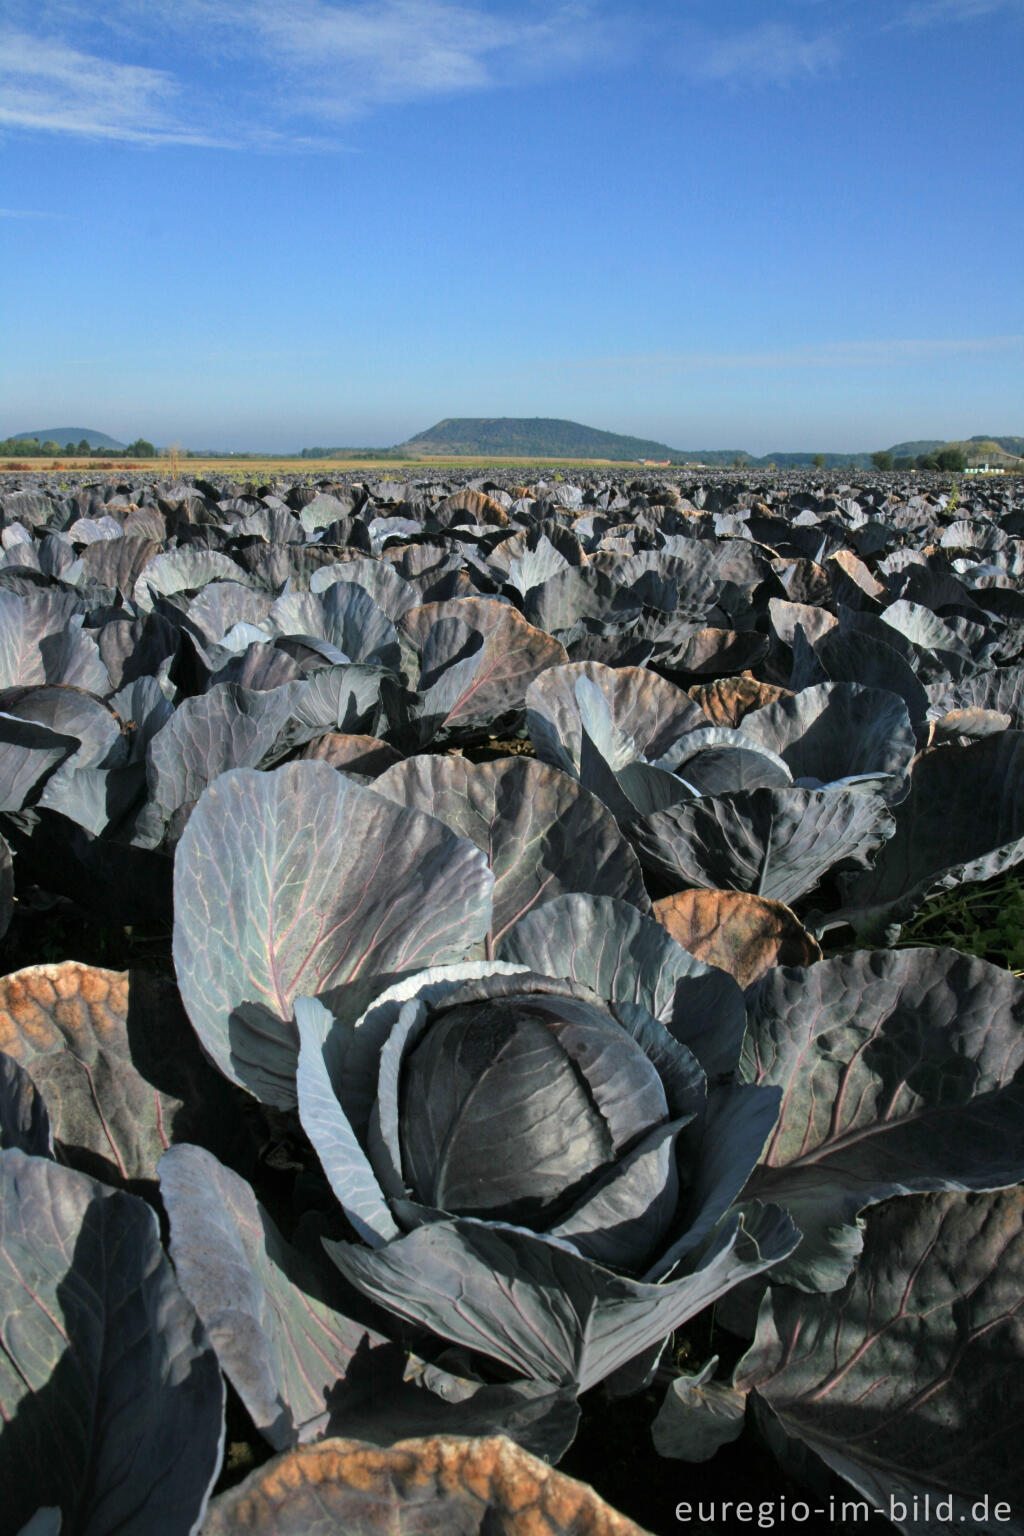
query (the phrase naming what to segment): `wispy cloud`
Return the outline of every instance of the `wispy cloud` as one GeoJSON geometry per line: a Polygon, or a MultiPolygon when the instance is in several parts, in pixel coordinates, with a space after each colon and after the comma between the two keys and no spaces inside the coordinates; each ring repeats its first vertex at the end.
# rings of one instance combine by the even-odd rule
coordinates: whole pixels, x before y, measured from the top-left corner
{"type": "Polygon", "coordinates": [[[162,2],[165,18],[201,26],[215,49],[258,56],[270,79],[297,91],[291,107],[308,115],[347,119],[376,106],[507,86],[517,80],[560,72],[608,53],[607,27],[584,0],[541,7],[529,0],[515,8],[441,0],[375,0],[338,4],[320,0],[294,0],[285,7],[271,0],[184,0],[184,8],[162,2]]]}
{"type": "Polygon", "coordinates": [[[20,220],[60,220],[69,216],[65,214],[54,211],[23,209],[0,208],[0,218],[20,220]]]}
{"type": "Polygon", "coordinates": [[[172,140],[179,143],[207,144],[213,141],[177,122],[171,109],[180,89],[174,79],[163,71],[137,65],[120,63],[82,52],[59,41],[34,37],[24,33],[0,32],[0,83],[4,90],[0,105],[0,125],[83,136],[146,143],[172,140]]]}
{"type": "Polygon", "coordinates": [[[573,368],[630,370],[651,375],[724,370],[846,369],[860,367],[874,368],[912,364],[947,357],[1024,351],[1024,333],[979,337],[877,339],[866,341],[843,341],[812,346],[743,352],[689,352],[639,354],[628,356],[576,359],[562,366],[573,368]]]}
{"type": "Polygon", "coordinates": [[[561,7],[536,20],[525,14],[501,16],[478,7],[447,4],[437,0],[383,0],[371,6],[312,6],[286,16],[275,7],[267,9],[263,35],[296,67],[317,69],[321,104],[332,112],[346,116],[367,105],[479,90],[567,64],[590,49],[579,7],[561,7]]]}
{"type": "MultiPolygon", "coordinates": [[[[0,127],[150,144],[338,149],[338,124],[395,105],[512,88],[525,83],[623,64],[655,49],[664,54],[669,31],[648,6],[616,7],[607,0],[110,0],[102,7],[72,0],[6,0],[7,33],[0,33],[0,127]]],[[[683,7],[676,34],[685,73],[704,85],[783,86],[827,75],[873,31],[972,20],[1009,11],[1024,13],[1024,0],[898,0],[883,18],[856,0],[829,0],[828,8],[817,0],[779,18],[732,31],[726,19],[704,27],[683,7]]]]}
{"type": "Polygon", "coordinates": [[[116,0],[100,11],[77,0],[49,0],[42,13],[61,38],[40,38],[26,0],[9,0],[9,14],[21,22],[2,42],[0,125],[151,143],[337,147],[317,132],[381,106],[502,88],[622,54],[610,41],[622,28],[603,19],[590,0],[566,0],[554,6],[533,0],[495,6],[492,0],[213,0],[116,0]],[[197,63],[211,72],[201,91],[184,92],[182,79],[194,79],[197,63]],[[160,68],[123,60],[158,57],[160,68]],[[208,89],[211,78],[223,88],[208,89]]]}
{"type": "Polygon", "coordinates": [[[715,81],[786,84],[798,79],[815,76],[836,66],[842,53],[838,39],[834,34],[805,35],[791,24],[766,22],[753,28],[708,40],[694,51],[689,68],[706,79],[715,81]]]}

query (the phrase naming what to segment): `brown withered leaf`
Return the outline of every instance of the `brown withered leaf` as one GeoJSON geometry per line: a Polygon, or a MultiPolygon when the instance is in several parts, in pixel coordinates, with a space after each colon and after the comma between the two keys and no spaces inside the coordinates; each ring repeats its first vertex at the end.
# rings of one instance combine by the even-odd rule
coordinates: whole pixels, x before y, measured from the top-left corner
{"type": "Polygon", "coordinates": [[[510,525],[508,516],[502,506],[484,493],[466,487],[448,497],[438,505],[437,511],[468,511],[477,523],[503,527],[510,525]]]}
{"type": "Polygon", "coordinates": [[[610,1508],[591,1488],[558,1472],[502,1436],[483,1438],[436,1437],[403,1441],[383,1450],[354,1440],[326,1440],[279,1455],[210,1505],[202,1536],[226,1536],[246,1532],[261,1536],[420,1536],[443,1531],[446,1536],[598,1536],[645,1536],[642,1528],[610,1508]]]}
{"type": "Polygon", "coordinates": [[[979,707],[967,707],[949,711],[941,718],[930,721],[929,746],[960,739],[980,739],[987,736],[998,734],[1012,726],[1012,715],[979,707]]]}
{"type": "Polygon", "coordinates": [[[157,1161],[173,1140],[211,1140],[202,1130],[204,1120],[227,1131],[224,1082],[204,1057],[171,982],[139,972],[117,972],[72,961],[29,967],[0,979],[0,1048],[27,1071],[46,1105],[55,1138],[69,1164],[110,1184],[154,1179],[157,1161]]]}
{"type": "Polygon", "coordinates": [[[742,892],[689,889],[654,903],[654,915],[682,947],[699,959],[729,972],[744,989],[775,966],[788,965],[807,966],[822,958],[821,949],[786,904],[742,892]]]}
{"type": "Polygon", "coordinates": [[[710,683],[688,688],[689,697],[697,703],[714,725],[737,728],[746,715],[781,698],[790,696],[790,690],[759,681],[747,675],[720,679],[710,683]]]}
{"type": "Polygon", "coordinates": [[[373,736],[335,732],[330,732],[308,744],[299,755],[303,759],[321,760],[340,770],[375,777],[402,760],[401,754],[386,742],[373,736]]]}

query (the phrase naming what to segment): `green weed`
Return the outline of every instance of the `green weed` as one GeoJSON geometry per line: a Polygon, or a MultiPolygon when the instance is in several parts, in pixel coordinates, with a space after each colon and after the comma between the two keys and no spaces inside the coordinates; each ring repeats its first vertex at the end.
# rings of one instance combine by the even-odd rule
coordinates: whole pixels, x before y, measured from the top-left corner
{"type": "Polygon", "coordinates": [[[1024,977],[1024,874],[1009,872],[985,883],[966,885],[943,892],[930,900],[917,915],[903,926],[896,947],[947,946],[1005,967],[1016,975],[1024,977]]]}

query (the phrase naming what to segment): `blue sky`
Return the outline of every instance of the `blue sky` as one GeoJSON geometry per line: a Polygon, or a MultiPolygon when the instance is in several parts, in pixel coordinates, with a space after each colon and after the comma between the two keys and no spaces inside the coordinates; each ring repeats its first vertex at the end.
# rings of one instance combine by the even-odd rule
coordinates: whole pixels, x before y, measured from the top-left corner
{"type": "Polygon", "coordinates": [[[392,445],[446,415],[549,415],[658,438],[675,447],[862,450],[912,438],[1024,432],[1024,0],[653,0],[619,4],[583,0],[165,0],[5,0],[0,36],[0,434],[62,423],[189,446],[290,451],[311,444],[392,445]]]}

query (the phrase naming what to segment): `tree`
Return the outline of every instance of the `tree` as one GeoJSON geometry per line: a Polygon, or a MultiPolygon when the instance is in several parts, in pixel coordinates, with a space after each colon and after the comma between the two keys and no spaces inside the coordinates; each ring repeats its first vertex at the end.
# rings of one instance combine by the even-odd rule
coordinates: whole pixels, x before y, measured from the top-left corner
{"type": "Polygon", "coordinates": [[[881,450],[872,453],[870,456],[871,462],[875,469],[881,471],[891,471],[894,467],[894,459],[892,454],[887,451],[881,450]]]}
{"type": "Polygon", "coordinates": [[[74,452],[79,456],[89,456],[90,452],[90,446],[87,440],[83,438],[79,442],[74,452]]]}
{"type": "Polygon", "coordinates": [[[156,458],[156,448],[152,443],[140,437],[128,445],[125,451],[125,456],[136,458],[156,458]]]}
{"type": "Polygon", "coordinates": [[[820,452],[814,455],[812,462],[815,468],[820,470],[824,468],[826,463],[826,456],[820,452]]]}
{"type": "Polygon", "coordinates": [[[58,457],[62,451],[59,444],[54,440],[51,439],[44,442],[39,451],[41,455],[51,457],[58,457]]]}
{"type": "Polygon", "coordinates": [[[940,471],[957,473],[962,472],[966,467],[965,456],[960,448],[947,448],[939,451],[936,456],[937,466],[940,471]]]}
{"type": "Polygon", "coordinates": [[[923,454],[918,456],[915,462],[915,466],[918,470],[931,471],[936,471],[939,467],[938,460],[936,454],[923,454]]]}

